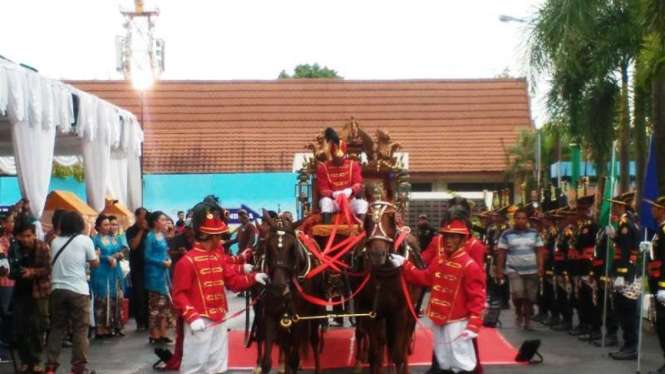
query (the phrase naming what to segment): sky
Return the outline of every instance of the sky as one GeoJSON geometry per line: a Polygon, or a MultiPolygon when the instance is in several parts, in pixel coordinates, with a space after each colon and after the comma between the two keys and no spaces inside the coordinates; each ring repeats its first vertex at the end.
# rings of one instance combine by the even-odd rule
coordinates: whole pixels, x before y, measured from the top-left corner
{"type": "MultiPolygon", "coordinates": [[[[161,15],[156,19],[155,36],[165,40],[166,69],[161,79],[218,80],[275,79],[282,69],[290,73],[297,64],[315,63],[337,70],[342,77],[355,80],[493,78],[508,69],[512,77],[526,76],[523,60],[525,29],[523,24],[499,22],[502,14],[519,18],[531,16],[542,0],[179,0],[145,0],[147,8],[158,7],[161,15]]],[[[47,76],[59,79],[122,79],[116,70],[115,36],[124,35],[123,20],[119,8],[132,9],[133,0],[0,0],[0,14],[4,15],[0,27],[0,54],[15,62],[28,64],[47,76]]],[[[542,99],[545,84],[540,82],[532,100],[532,113],[537,127],[545,120],[542,99]]]]}

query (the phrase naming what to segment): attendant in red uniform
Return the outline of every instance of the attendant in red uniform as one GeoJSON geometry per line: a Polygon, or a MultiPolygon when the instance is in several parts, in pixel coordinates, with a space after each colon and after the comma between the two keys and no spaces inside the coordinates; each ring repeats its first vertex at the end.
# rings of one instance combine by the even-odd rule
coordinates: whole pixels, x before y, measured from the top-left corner
{"type": "Polygon", "coordinates": [[[365,200],[357,199],[359,197],[363,182],[360,165],[355,161],[348,159],[346,152],[346,143],[340,140],[336,132],[331,128],[327,128],[325,132],[326,138],[330,144],[332,160],[324,162],[318,164],[316,175],[320,209],[323,216],[323,223],[327,224],[331,223],[331,214],[339,210],[338,197],[344,195],[349,199],[350,207],[353,214],[357,216],[362,220],[368,209],[368,204],[365,200]]]}
{"type": "MultiPolygon", "coordinates": [[[[480,267],[484,267],[484,259],[486,251],[485,245],[480,241],[471,235],[469,235],[465,244],[464,249],[469,255],[480,267]]],[[[444,236],[440,234],[433,238],[429,245],[421,254],[426,266],[429,266],[436,257],[444,252],[444,236]]],[[[445,224],[444,226],[439,232],[441,233],[445,228],[445,224]]]]}
{"type": "Polygon", "coordinates": [[[226,225],[206,205],[202,204],[195,208],[194,218],[194,226],[196,241],[192,250],[186,253],[176,266],[173,287],[173,305],[185,321],[184,331],[183,354],[180,372],[188,374],[199,373],[203,374],[222,373],[228,370],[228,335],[224,317],[228,310],[225,287],[235,292],[246,290],[257,282],[264,284],[268,276],[263,273],[253,273],[245,275],[234,270],[226,257],[217,251],[223,233],[228,232],[226,225]]]}
{"type": "Polygon", "coordinates": [[[463,250],[470,232],[463,220],[453,219],[442,231],[445,243],[443,253],[439,254],[426,270],[419,270],[410,262],[405,263],[404,256],[392,255],[391,262],[396,266],[404,266],[404,275],[408,283],[431,288],[432,292],[426,315],[434,322],[434,354],[439,368],[444,371],[458,373],[469,373],[474,371],[478,363],[477,354],[472,341],[478,336],[482,322],[481,316],[485,303],[485,290],[483,269],[463,250]]]}

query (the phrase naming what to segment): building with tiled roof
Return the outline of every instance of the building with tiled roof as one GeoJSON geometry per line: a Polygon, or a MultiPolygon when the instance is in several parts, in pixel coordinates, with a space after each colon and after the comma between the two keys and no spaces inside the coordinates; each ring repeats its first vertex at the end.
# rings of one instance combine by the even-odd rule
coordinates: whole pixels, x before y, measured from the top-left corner
{"type": "Polygon", "coordinates": [[[226,81],[160,81],[142,96],[125,81],[73,81],[74,85],[135,113],[144,126],[145,135],[143,169],[145,174],[232,173],[273,172],[291,171],[294,155],[315,138],[316,134],[329,125],[339,129],[352,117],[371,135],[379,128],[387,130],[409,155],[409,167],[412,180],[432,186],[432,190],[441,190],[445,183],[499,183],[506,168],[506,149],[514,144],[518,130],[532,128],[527,84],[524,79],[479,79],[475,80],[411,80],[377,81],[323,80],[226,81]]]}

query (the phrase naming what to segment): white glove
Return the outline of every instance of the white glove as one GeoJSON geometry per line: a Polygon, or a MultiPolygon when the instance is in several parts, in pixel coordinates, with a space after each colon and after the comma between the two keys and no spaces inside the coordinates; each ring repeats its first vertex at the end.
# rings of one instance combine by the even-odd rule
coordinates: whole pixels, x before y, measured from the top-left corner
{"type": "Polygon", "coordinates": [[[650,253],[651,251],[652,243],[648,241],[644,241],[640,243],[639,248],[642,253],[650,253]]]}
{"type": "Polygon", "coordinates": [[[613,226],[612,225],[608,225],[607,227],[606,225],[605,231],[606,235],[610,237],[613,237],[615,233],[615,230],[613,226]]]}
{"type": "Polygon", "coordinates": [[[665,290],[659,290],[656,295],[656,297],[657,301],[664,305],[665,305],[665,290]]]}
{"type": "Polygon", "coordinates": [[[253,270],[254,268],[254,266],[250,264],[243,264],[243,273],[246,275],[250,274],[253,270]]]}
{"type": "Polygon", "coordinates": [[[200,318],[195,320],[190,324],[190,327],[193,333],[201,332],[205,330],[206,328],[204,321],[200,318]]]}
{"type": "Polygon", "coordinates": [[[348,198],[350,198],[353,192],[354,191],[350,188],[347,188],[342,191],[342,193],[348,198]]]}
{"type": "Polygon", "coordinates": [[[343,192],[341,191],[334,191],[332,194],[333,199],[335,199],[343,192]]]}
{"type": "Polygon", "coordinates": [[[468,330],[465,330],[460,334],[456,340],[458,339],[463,341],[466,340],[470,340],[475,338],[478,337],[478,334],[474,332],[467,329],[468,330]]]}
{"type": "Polygon", "coordinates": [[[401,267],[404,263],[406,259],[402,256],[397,254],[391,254],[389,258],[390,262],[392,263],[394,267],[401,267]]]}
{"type": "Polygon", "coordinates": [[[269,277],[267,274],[263,273],[257,273],[255,276],[255,281],[263,285],[266,285],[267,281],[268,281],[269,277]]]}
{"type": "Polygon", "coordinates": [[[617,277],[614,282],[614,288],[616,289],[620,289],[624,287],[625,285],[625,278],[621,276],[622,277],[617,277]]]}

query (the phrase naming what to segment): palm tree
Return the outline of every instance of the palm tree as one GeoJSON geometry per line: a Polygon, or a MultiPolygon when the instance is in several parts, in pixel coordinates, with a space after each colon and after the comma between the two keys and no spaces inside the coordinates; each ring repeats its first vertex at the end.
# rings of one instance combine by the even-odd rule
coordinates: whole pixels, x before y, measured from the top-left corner
{"type": "Polygon", "coordinates": [[[651,99],[652,113],[651,117],[652,127],[656,148],[660,151],[656,154],[659,194],[665,194],[665,152],[661,151],[665,148],[665,0],[642,0],[643,10],[640,17],[646,34],[640,56],[641,67],[638,79],[642,84],[651,89],[651,99]]]}

